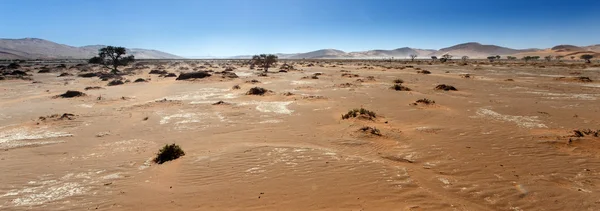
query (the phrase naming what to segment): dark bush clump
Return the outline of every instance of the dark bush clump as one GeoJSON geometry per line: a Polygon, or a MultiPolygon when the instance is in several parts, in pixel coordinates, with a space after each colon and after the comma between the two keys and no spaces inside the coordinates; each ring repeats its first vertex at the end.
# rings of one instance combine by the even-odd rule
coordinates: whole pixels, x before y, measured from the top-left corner
{"type": "Polygon", "coordinates": [[[13,71],[8,73],[7,75],[20,76],[27,76],[27,73],[23,71],[19,70],[13,70],[13,71]]]}
{"type": "Polygon", "coordinates": [[[97,86],[93,86],[95,87],[87,87],[85,88],[86,92],[88,90],[97,90],[102,89],[104,88],[97,86]]]}
{"type": "Polygon", "coordinates": [[[374,127],[365,126],[360,129],[360,130],[364,132],[368,132],[374,135],[378,136],[382,136],[382,135],[379,129],[378,129],[374,127]]]}
{"type": "Polygon", "coordinates": [[[585,77],[581,76],[576,78],[578,79],[577,80],[581,82],[592,82],[592,81],[589,77],[585,77]]]}
{"type": "Polygon", "coordinates": [[[451,91],[456,91],[458,90],[454,87],[450,85],[440,84],[441,85],[437,85],[434,89],[436,90],[451,91]]]}
{"type": "Polygon", "coordinates": [[[40,70],[39,69],[38,73],[50,73],[50,69],[45,68],[40,70]]]}
{"type": "Polygon", "coordinates": [[[55,96],[57,98],[68,98],[79,97],[86,96],[83,92],[77,91],[72,91],[70,90],[68,91],[63,94],[55,96]]]}
{"type": "Polygon", "coordinates": [[[396,79],[392,82],[399,84],[400,84],[405,82],[401,79],[396,79]]]}
{"type": "Polygon", "coordinates": [[[251,83],[252,84],[259,83],[261,82],[255,79],[251,79],[253,80],[246,81],[246,83],[251,83]]]}
{"type": "Polygon", "coordinates": [[[160,75],[163,77],[176,77],[178,76],[174,73],[168,73],[165,75],[160,75]]]}
{"type": "Polygon", "coordinates": [[[376,113],[363,108],[359,108],[361,109],[354,109],[349,111],[346,114],[342,115],[342,119],[346,119],[353,118],[361,116],[371,119],[376,118],[376,113]]]}
{"type": "Polygon", "coordinates": [[[223,101],[218,101],[218,102],[211,104],[214,105],[229,105],[231,104],[223,101]]]}
{"type": "Polygon", "coordinates": [[[412,105],[416,105],[421,104],[430,105],[435,104],[435,101],[425,98],[421,98],[423,99],[419,99],[414,103],[412,103],[412,105]]]}
{"type": "Polygon", "coordinates": [[[431,74],[431,72],[427,70],[420,70],[418,71],[417,72],[417,73],[424,74],[431,74]]]}
{"type": "Polygon", "coordinates": [[[390,88],[397,91],[411,91],[411,89],[400,84],[395,84],[390,88]]]}
{"type": "Polygon", "coordinates": [[[56,77],[61,77],[72,76],[72,74],[68,73],[62,73],[58,76],[56,77]]]}
{"type": "Polygon", "coordinates": [[[152,70],[148,73],[151,74],[156,74],[160,75],[167,74],[169,73],[165,70],[152,70]]]}
{"type": "Polygon", "coordinates": [[[259,87],[254,87],[250,89],[246,94],[249,95],[264,95],[265,93],[269,92],[269,90],[259,87]]]}
{"type": "Polygon", "coordinates": [[[211,76],[212,75],[204,71],[199,71],[199,72],[181,73],[177,79],[175,80],[184,80],[198,78],[203,78],[211,76]]]}
{"type": "Polygon", "coordinates": [[[142,78],[139,78],[135,80],[134,83],[147,82],[146,80],[142,78]]]}
{"type": "Polygon", "coordinates": [[[10,63],[7,67],[7,69],[17,69],[21,67],[18,63],[10,63]]]}
{"type": "Polygon", "coordinates": [[[119,79],[115,80],[114,80],[108,83],[107,86],[113,86],[125,84],[124,83],[122,80],[117,80],[119,79]]]}
{"type": "Polygon", "coordinates": [[[99,76],[99,73],[84,73],[77,75],[80,77],[88,78],[95,77],[99,76]]]}
{"type": "Polygon", "coordinates": [[[162,149],[160,149],[157,155],[153,160],[154,162],[158,164],[162,164],[169,161],[177,159],[180,157],[185,155],[185,152],[181,149],[179,145],[173,144],[169,145],[165,145],[162,149]]]}
{"type": "Polygon", "coordinates": [[[590,135],[595,137],[599,137],[600,135],[600,130],[582,129],[584,130],[574,130],[573,133],[574,133],[573,137],[582,137],[590,135]]]}
{"type": "Polygon", "coordinates": [[[232,88],[232,89],[237,90],[237,89],[241,89],[242,88],[238,85],[234,85],[232,88]]]}

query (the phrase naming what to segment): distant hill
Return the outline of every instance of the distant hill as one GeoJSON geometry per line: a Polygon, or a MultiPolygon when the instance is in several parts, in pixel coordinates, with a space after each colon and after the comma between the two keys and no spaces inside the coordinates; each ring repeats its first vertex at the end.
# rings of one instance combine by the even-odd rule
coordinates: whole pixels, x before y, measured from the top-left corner
{"type": "MultiPolygon", "coordinates": [[[[76,47],[60,44],[45,40],[36,38],[26,38],[22,39],[0,39],[0,59],[87,59],[97,55],[99,49],[105,47],[104,45],[92,45],[80,47],[76,47]]],[[[131,49],[127,49],[127,53],[133,55],[138,59],[182,59],[183,57],[155,50],[141,49],[133,48],[131,49]]]]}
{"type": "Polygon", "coordinates": [[[465,43],[453,46],[447,48],[443,48],[434,53],[431,54],[431,56],[441,56],[445,54],[449,54],[457,57],[467,56],[471,58],[485,58],[489,56],[501,55],[501,56],[517,54],[523,52],[530,51],[532,50],[520,50],[514,49],[493,45],[485,45],[475,42],[468,42],[470,43],[465,43]]]}

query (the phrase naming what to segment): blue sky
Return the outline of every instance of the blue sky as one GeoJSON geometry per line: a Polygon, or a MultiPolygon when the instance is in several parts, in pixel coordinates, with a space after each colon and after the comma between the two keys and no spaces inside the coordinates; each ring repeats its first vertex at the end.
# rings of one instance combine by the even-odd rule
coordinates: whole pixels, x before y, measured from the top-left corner
{"type": "Polygon", "coordinates": [[[183,56],[226,56],[261,53],[293,53],[332,48],[348,51],[357,51],[375,49],[393,49],[406,46],[421,48],[436,49],[471,41],[517,48],[546,48],[561,44],[587,45],[600,43],[600,0],[567,1],[563,0],[392,0],[169,0],[0,0],[0,38],[14,38],[35,37],[75,46],[101,44],[155,49],[183,56]]]}

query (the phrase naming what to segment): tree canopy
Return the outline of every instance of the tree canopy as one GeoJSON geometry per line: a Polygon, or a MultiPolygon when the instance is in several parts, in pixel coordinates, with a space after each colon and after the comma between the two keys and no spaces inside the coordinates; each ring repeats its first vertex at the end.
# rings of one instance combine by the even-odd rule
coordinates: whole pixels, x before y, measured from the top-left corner
{"type": "Polygon", "coordinates": [[[253,64],[258,66],[264,68],[265,72],[267,72],[269,67],[273,66],[273,64],[277,63],[278,58],[276,55],[270,54],[261,54],[259,55],[254,55],[252,59],[253,64]]]}
{"type": "Polygon", "coordinates": [[[106,68],[111,69],[111,73],[119,73],[118,66],[125,66],[130,63],[135,61],[134,55],[127,56],[123,56],[126,55],[126,48],[122,47],[107,46],[99,50],[98,56],[92,57],[94,58],[89,59],[88,63],[94,64],[98,64],[102,65],[106,68]]]}

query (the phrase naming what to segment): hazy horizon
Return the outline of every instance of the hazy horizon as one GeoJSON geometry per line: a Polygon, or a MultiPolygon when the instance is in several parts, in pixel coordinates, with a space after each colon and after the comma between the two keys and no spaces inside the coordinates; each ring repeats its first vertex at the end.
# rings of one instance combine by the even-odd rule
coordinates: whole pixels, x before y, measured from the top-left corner
{"type": "Polygon", "coordinates": [[[206,1],[179,1],[166,3],[162,1],[106,1],[101,4],[90,1],[7,1],[0,2],[3,11],[0,15],[0,37],[15,39],[30,37],[44,39],[63,44],[74,46],[97,45],[111,45],[158,50],[185,57],[223,57],[261,53],[300,53],[323,49],[336,49],[348,52],[381,49],[389,50],[404,47],[427,49],[438,49],[466,42],[476,42],[518,49],[537,48],[547,48],[561,44],[584,46],[600,43],[600,29],[592,26],[600,20],[600,1],[581,1],[576,3],[554,0],[548,1],[534,0],[525,2],[512,0],[496,2],[485,2],[470,0],[448,2],[440,0],[434,0],[425,2],[338,0],[325,1],[309,0],[298,0],[280,1],[275,0],[249,1],[240,0],[206,1]]]}

